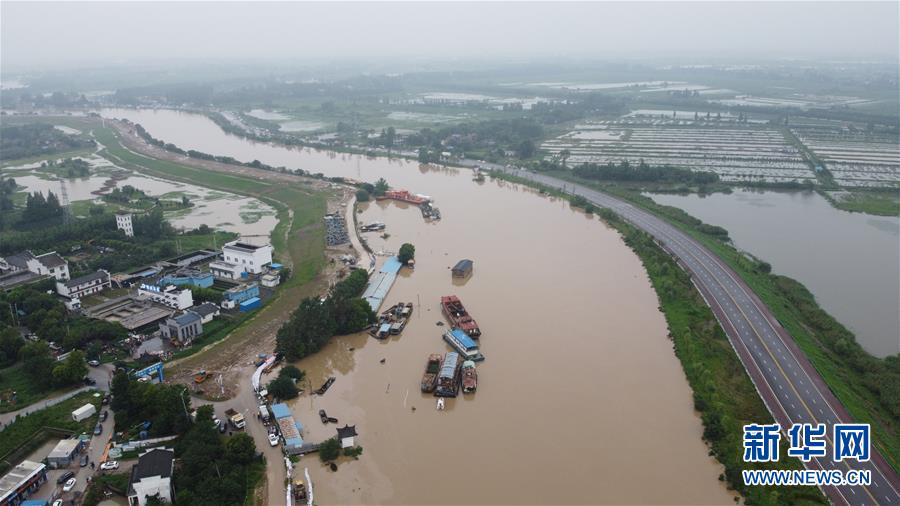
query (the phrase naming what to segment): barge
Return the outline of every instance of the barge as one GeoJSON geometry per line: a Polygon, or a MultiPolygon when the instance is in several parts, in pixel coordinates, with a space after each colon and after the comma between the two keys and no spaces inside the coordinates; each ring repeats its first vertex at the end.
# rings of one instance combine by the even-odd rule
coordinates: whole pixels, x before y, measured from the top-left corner
{"type": "Polygon", "coordinates": [[[419,206],[428,202],[432,199],[423,195],[415,195],[406,190],[389,190],[382,195],[376,197],[376,200],[395,200],[409,203],[414,205],[419,206]]]}
{"type": "Polygon", "coordinates": [[[447,352],[445,356],[438,375],[434,395],[440,397],[457,397],[459,389],[459,354],[455,352],[447,352]]]}
{"type": "Polygon", "coordinates": [[[464,332],[460,329],[456,328],[452,328],[443,334],[443,339],[463,357],[467,360],[476,361],[482,361],[486,358],[480,351],[476,342],[464,332]]]}
{"type": "Polygon", "coordinates": [[[441,308],[443,313],[453,327],[460,329],[473,339],[478,339],[481,335],[480,329],[476,321],[469,314],[457,296],[453,295],[441,296],[441,308]]]}
{"type": "Polygon", "coordinates": [[[440,354],[431,354],[427,361],[421,384],[421,391],[425,393],[430,393],[434,391],[437,378],[442,366],[442,358],[440,354]]]}
{"type": "Polygon", "coordinates": [[[462,387],[463,393],[474,393],[477,388],[477,372],[475,362],[467,360],[463,363],[462,370],[462,387]]]}

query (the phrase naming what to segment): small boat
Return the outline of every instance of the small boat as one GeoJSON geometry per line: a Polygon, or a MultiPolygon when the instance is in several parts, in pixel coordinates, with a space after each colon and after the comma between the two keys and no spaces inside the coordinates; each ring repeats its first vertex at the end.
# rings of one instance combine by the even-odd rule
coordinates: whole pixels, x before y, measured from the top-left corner
{"type": "Polygon", "coordinates": [[[434,391],[436,379],[441,368],[442,358],[440,354],[431,354],[428,358],[426,365],[425,371],[422,378],[421,387],[421,391],[425,393],[430,393],[434,391]]]}
{"type": "Polygon", "coordinates": [[[437,410],[444,410],[445,406],[445,401],[443,397],[439,397],[441,398],[438,398],[436,408],[437,406],[437,410]]]}
{"type": "Polygon", "coordinates": [[[462,369],[462,385],[463,393],[474,393],[477,388],[477,372],[475,362],[467,359],[463,364],[462,369]]]}
{"type": "Polygon", "coordinates": [[[323,385],[317,390],[316,389],[316,394],[320,395],[324,395],[325,393],[334,382],[335,381],[335,377],[329,377],[323,385]]]}
{"type": "Polygon", "coordinates": [[[447,352],[442,363],[439,373],[435,390],[434,395],[438,397],[456,397],[459,389],[459,354],[455,352],[447,352]]]}

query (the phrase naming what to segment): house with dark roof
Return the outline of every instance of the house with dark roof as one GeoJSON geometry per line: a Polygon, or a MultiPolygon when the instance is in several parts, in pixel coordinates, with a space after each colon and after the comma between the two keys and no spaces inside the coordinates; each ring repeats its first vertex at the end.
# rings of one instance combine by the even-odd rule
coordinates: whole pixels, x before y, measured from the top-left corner
{"type": "Polygon", "coordinates": [[[220,314],[221,309],[218,305],[211,302],[205,302],[201,304],[193,307],[188,311],[197,314],[200,318],[202,323],[208,323],[213,320],[214,317],[220,314]]]}
{"type": "Polygon", "coordinates": [[[179,315],[171,317],[159,324],[160,333],[163,338],[170,339],[173,345],[187,346],[191,344],[194,338],[202,334],[202,323],[201,316],[192,311],[188,311],[179,315]]]}
{"type": "Polygon", "coordinates": [[[345,426],[337,429],[337,436],[341,443],[342,448],[349,448],[355,446],[355,436],[358,435],[356,431],[355,426],[350,426],[345,424],[345,426]]]}
{"type": "Polygon", "coordinates": [[[163,448],[154,448],[140,455],[137,464],[133,466],[130,477],[127,492],[129,506],[146,506],[148,498],[156,496],[168,503],[173,502],[174,494],[173,484],[174,462],[174,450],[163,448]]]}
{"type": "Polygon", "coordinates": [[[79,299],[88,295],[94,294],[111,287],[110,274],[104,270],[99,270],[93,273],[63,282],[57,281],[56,286],[58,294],[69,299],[79,299]]]}
{"type": "Polygon", "coordinates": [[[26,271],[43,276],[52,276],[58,281],[64,281],[69,279],[70,275],[67,261],[56,252],[52,252],[36,256],[30,251],[25,251],[5,258],[2,263],[4,270],[8,270],[13,272],[22,271],[26,271]]]}

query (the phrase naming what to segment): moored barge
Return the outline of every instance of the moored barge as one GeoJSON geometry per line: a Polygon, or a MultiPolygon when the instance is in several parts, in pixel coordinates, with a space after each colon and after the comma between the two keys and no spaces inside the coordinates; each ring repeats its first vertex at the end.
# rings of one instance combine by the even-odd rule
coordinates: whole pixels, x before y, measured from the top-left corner
{"type": "Polygon", "coordinates": [[[463,363],[462,370],[462,387],[463,393],[474,393],[477,388],[477,372],[475,362],[467,360],[463,363]]]}
{"type": "Polygon", "coordinates": [[[442,365],[442,358],[440,354],[431,354],[427,361],[421,384],[421,391],[425,393],[430,393],[434,391],[436,381],[442,365]]]}
{"type": "Polygon", "coordinates": [[[437,379],[434,395],[440,397],[457,397],[459,389],[459,354],[455,352],[447,352],[442,363],[437,379]]]}
{"type": "Polygon", "coordinates": [[[480,329],[477,323],[471,316],[463,305],[458,297],[454,295],[441,296],[441,308],[444,315],[450,322],[452,327],[459,328],[469,336],[474,339],[478,339],[481,335],[480,329]]]}
{"type": "Polygon", "coordinates": [[[481,353],[476,342],[464,332],[460,329],[456,328],[452,328],[443,334],[443,339],[462,356],[465,360],[482,361],[486,358],[481,353]]]}

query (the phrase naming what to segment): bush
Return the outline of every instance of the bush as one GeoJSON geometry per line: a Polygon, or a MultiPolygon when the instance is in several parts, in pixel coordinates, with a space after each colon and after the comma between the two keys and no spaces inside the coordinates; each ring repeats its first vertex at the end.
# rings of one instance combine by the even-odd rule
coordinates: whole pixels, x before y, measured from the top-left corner
{"type": "Polygon", "coordinates": [[[411,243],[405,243],[400,247],[398,257],[401,264],[406,265],[409,261],[414,259],[415,255],[415,248],[411,243]]]}
{"type": "Polygon", "coordinates": [[[319,457],[324,462],[329,462],[339,458],[341,451],[341,442],[336,438],[331,438],[321,443],[319,450],[319,457]]]}

